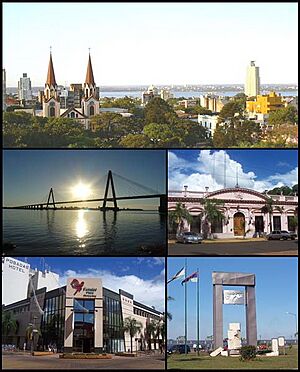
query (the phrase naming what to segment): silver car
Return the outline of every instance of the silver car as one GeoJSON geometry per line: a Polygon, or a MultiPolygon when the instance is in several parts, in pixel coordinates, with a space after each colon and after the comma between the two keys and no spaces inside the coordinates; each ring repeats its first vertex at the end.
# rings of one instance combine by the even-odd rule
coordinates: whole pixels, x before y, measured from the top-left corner
{"type": "Polygon", "coordinates": [[[281,230],[277,230],[273,231],[269,234],[266,236],[268,240],[281,240],[281,239],[285,240],[292,239],[290,240],[295,240],[296,237],[295,234],[291,234],[290,232],[281,230]]]}
{"type": "Polygon", "coordinates": [[[188,243],[201,243],[201,242],[203,239],[201,235],[197,233],[193,232],[183,232],[179,234],[178,233],[177,238],[176,236],[177,242],[188,243]]]}

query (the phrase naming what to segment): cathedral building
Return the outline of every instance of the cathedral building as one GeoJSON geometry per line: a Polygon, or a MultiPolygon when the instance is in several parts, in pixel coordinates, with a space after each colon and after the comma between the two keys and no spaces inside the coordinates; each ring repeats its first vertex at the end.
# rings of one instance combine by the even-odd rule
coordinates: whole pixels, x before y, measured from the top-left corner
{"type": "Polygon", "coordinates": [[[43,108],[42,113],[43,117],[70,118],[74,119],[84,125],[85,129],[90,129],[90,118],[98,114],[100,110],[99,97],[99,91],[95,83],[90,53],[89,56],[85,82],[80,88],[78,84],[71,84],[72,87],[77,89],[72,89],[66,96],[62,96],[56,81],[52,58],[52,54],[50,51],[50,58],[48,68],[47,79],[45,84],[45,88],[41,95],[42,104],[43,108]]]}

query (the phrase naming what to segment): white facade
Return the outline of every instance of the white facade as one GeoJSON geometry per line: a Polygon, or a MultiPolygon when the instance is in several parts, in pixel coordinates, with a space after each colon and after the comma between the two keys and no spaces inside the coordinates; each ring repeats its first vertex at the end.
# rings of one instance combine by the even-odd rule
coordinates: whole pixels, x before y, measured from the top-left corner
{"type": "Polygon", "coordinates": [[[193,231],[198,232],[210,231],[213,238],[250,238],[269,233],[273,230],[292,230],[290,219],[296,215],[296,210],[298,203],[298,196],[270,195],[266,195],[254,190],[237,187],[235,188],[228,188],[211,192],[175,191],[170,191],[168,195],[168,210],[171,211],[175,209],[177,203],[181,202],[193,217],[193,224],[184,223],[183,229],[187,231],[193,231]],[[225,217],[216,224],[207,225],[203,217],[204,209],[202,203],[202,199],[209,199],[219,201],[219,209],[225,217]],[[268,198],[273,199],[273,212],[269,213],[262,208],[266,205],[268,198]]]}
{"type": "Polygon", "coordinates": [[[27,297],[29,279],[30,265],[24,262],[18,260],[14,258],[6,257],[2,257],[2,304],[6,305],[22,300],[27,297]]]}
{"type": "Polygon", "coordinates": [[[207,136],[208,138],[213,137],[215,131],[217,126],[218,119],[218,115],[207,115],[199,114],[198,117],[198,123],[202,126],[207,130],[207,136]]]}
{"type": "Polygon", "coordinates": [[[255,61],[251,61],[249,66],[247,68],[246,80],[245,89],[245,94],[249,97],[251,97],[256,96],[260,94],[260,84],[259,67],[255,66],[255,61]]]}
{"type": "Polygon", "coordinates": [[[6,305],[25,299],[33,288],[35,290],[46,287],[48,291],[59,287],[59,275],[48,271],[44,271],[42,272],[36,269],[34,270],[30,269],[30,264],[10,257],[2,257],[2,304],[6,305]],[[10,286],[6,286],[8,282],[10,286]]]}
{"type": "MultiPolygon", "coordinates": [[[[145,344],[146,336],[145,332],[148,322],[154,319],[158,321],[162,318],[162,314],[147,306],[145,306],[135,301],[132,295],[120,289],[120,294],[121,308],[123,321],[127,318],[131,317],[139,321],[142,325],[141,331],[137,334],[133,340],[132,350],[133,352],[144,348],[148,348],[148,342],[146,346],[145,344]]],[[[125,345],[125,351],[129,351],[131,347],[131,341],[130,334],[127,332],[124,333],[125,345]]],[[[158,340],[162,339],[161,334],[156,341],[156,344],[152,338],[151,343],[151,349],[158,349],[158,340]]]]}
{"type": "Polygon", "coordinates": [[[174,96],[170,91],[166,89],[162,89],[160,92],[160,95],[161,99],[162,99],[167,101],[169,99],[174,97],[174,96]]]}
{"type": "Polygon", "coordinates": [[[32,95],[31,82],[29,77],[27,77],[27,73],[23,73],[23,77],[21,78],[20,79],[18,83],[18,96],[19,100],[26,100],[24,101],[32,100],[32,95]]]}

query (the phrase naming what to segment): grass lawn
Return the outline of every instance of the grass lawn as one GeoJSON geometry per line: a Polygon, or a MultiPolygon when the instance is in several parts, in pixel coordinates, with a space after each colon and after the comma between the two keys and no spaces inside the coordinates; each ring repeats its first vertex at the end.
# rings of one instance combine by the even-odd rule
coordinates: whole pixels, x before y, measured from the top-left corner
{"type": "Polygon", "coordinates": [[[225,369],[298,369],[298,347],[293,345],[293,349],[286,349],[286,355],[281,355],[277,357],[272,357],[258,356],[256,360],[244,362],[239,360],[239,357],[225,357],[219,356],[215,357],[205,356],[199,356],[190,354],[186,356],[184,355],[172,355],[168,357],[167,364],[168,369],[218,369],[216,370],[225,369]]]}

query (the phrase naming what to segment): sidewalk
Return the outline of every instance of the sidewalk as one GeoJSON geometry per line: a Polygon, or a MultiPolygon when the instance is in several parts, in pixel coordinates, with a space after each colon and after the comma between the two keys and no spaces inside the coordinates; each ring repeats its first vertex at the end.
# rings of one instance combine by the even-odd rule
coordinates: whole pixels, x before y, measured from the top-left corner
{"type": "MultiPolygon", "coordinates": [[[[202,240],[202,243],[209,244],[220,243],[224,244],[225,243],[233,243],[252,242],[264,242],[268,240],[264,238],[228,238],[226,239],[206,239],[202,240]]],[[[171,240],[168,240],[168,244],[175,244],[177,240],[173,239],[169,239],[171,240]]]]}

